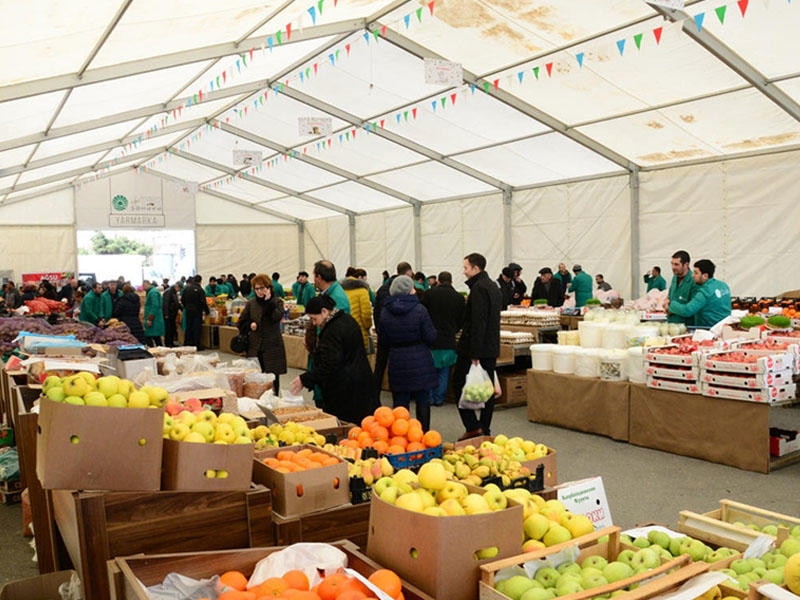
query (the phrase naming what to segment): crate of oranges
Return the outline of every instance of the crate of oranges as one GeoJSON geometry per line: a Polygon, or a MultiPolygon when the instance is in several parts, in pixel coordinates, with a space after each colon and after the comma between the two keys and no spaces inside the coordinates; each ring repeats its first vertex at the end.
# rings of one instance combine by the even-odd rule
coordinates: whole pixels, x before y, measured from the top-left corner
{"type": "Polygon", "coordinates": [[[393,409],[387,406],[381,406],[362,420],[360,425],[350,428],[346,438],[339,444],[356,449],[374,448],[380,455],[385,455],[395,469],[418,467],[433,458],[442,457],[442,435],[434,429],[424,432],[420,421],[411,417],[407,408],[400,406],[393,409]]]}
{"type": "Polygon", "coordinates": [[[311,445],[299,445],[286,447],[261,450],[255,453],[253,472],[253,481],[264,485],[271,490],[273,511],[284,517],[297,516],[342,505],[349,503],[348,465],[340,458],[311,445]]]}

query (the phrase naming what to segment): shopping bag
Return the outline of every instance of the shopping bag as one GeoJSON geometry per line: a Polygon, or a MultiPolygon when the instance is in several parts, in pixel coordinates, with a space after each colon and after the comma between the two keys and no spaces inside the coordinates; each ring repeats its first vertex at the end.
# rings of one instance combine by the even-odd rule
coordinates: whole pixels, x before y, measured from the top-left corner
{"type": "Polygon", "coordinates": [[[481,409],[485,406],[485,402],[493,396],[495,392],[495,386],[485,370],[478,364],[472,364],[466,378],[465,384],[459,400],[458,407],[462,409],[473,410],[477,410],[481,409]]]}

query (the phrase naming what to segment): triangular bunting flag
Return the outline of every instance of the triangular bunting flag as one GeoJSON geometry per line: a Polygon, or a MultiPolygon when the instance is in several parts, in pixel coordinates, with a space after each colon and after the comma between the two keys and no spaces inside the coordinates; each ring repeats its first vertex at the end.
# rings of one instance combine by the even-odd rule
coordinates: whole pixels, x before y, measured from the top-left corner
{"type": "Polygon", "coordinates": [[[350,140],[350,132],[348,131],[349,132],[345,132],[345,136],[347,142],[348,141],[350,140]]]}
{"type": "Polygon", "coordinates": [[[476,89],[476,85],[474,84],[470,84],[470,89],[473,95],[475,93],[476,89]]]}
{"type": "Polygon", "coordinates": [[[408,29],[410,22],[410,14],[406,14],[403,18],[403,19],[406,29],[408,29]]]}
{"type": "Polygon", "coordinates": [[[380,127],[383,128],[385,127],[385,119],[381,119],[380,122],[380,127]]]}
{"type": "Polygon", "coordinates": [[[324,14],[323,13],[323,8],[324,0],[319,0],[317,4],[317,8],[320,15],[324,14]]]}
{"type": "Polygon", "coordinates": [[[270,51],[272,51],[273,47],[273,39],[270,35],[267,40],[270,51]]]}
{"type": "Polygon", "coordinates": [[[456,103],[457,93],[452,93],[450,97],[451,99],[451,104],[453,104],[454,105],[456,103]]]}
{"type": "Polygon", "coordinates": [[[408,121],[408,117],[409,111],[405,110],[407,111],[404,111],[403,116],[405,121],[408,121]]]}
{"type": "Polygon", "coordinates": [[[740,10],[742,17],[744,17],[748,7],[749,0],[738,0],[737,4],[740,10]]]}
{"type": "Polygon", "coordinates": [[[310,15],[312,20],[312,25],[315,25],[316,21],[316,9],[313,5],[307,9],[307,11],[310,15]]]}
{"type": "Polygon", "coordinates": [[[427,4],[428,8],[431,15],[432,17],[434,13],[434,2],[433,0],[427,4]]]}
{"type": "Polygon", "coordinates": [[[412,118],[416,119],[417,115],[417,108],[415,107],[413,108],[412,109],[412,118]]]}
{"type": "Polygon", "coordinates": [[[718,7],[715,10],[716,15],[721,24],[724,24],[725,14],[727,9],[726,5],[722,5],[718,7]]]}
{"type": "Polygon", "coordinates": [[[338,62],[340,51],[340,49],[336,49],[335,52],[335,57],[338,62]]]}
{"type": "Polygon", "coordinates": [[[483,84],[483,88],[486,93],[488,93],[489,88],[490,84],[488,81],[484,81],[483,84]]]}
{"type": "Polygon", "coordinates": [[[546,70],[549,78],[550,77],[552,76],[552,72],[553,64],[551,61],[550,63],[546,63],[546,70]]]}
{"type": "Polygon", "coordinates": [[[499,89],[499,84],[500,80],[499,79],[495,79],[493,82],[493,85],[495,89],[499,89]]]}
{"type": "Polygon", "coordinates": [[[387,28],[386,24],[381,27],[381,36],[384,37],[385,37],[387,28]]]}
{"type": "Polygon", "coordinates": [[[247,56],[246,54],[242,54],[241,57],[242,63],[245,68],[247,68],[247,56]]]}
{"type": "Polygon", "coordinates": [[[301,82],[302,84],[304,81],[304,74],[301,70],[298,74],[301,82]]]}
{"type": "Polygon", "coordinates": [[[524,73],[525,72],[521,71],[517,73],[517,77],[520,84],[522,84],[524,75],[524,73]]]}
{"type": "Polygon", "coordinates": [[[422,7],[416,9],[416,15],[419,22],[421,22],[422,7]]]}
{"type": "Polygon", "coordinates": [[[314,63],[313,66],[314,74],[316,75],[318,72],[318,63],[314,63]]]}
{"type": "Polygon", "coordinates": [[[434,112],[436,112],[438,102],[434,100],[433,102],[432,100],[432,107],[434,112]]]}
{"type": "Polygon", "coordinates": [[[354,139],[356,137],[356,133],[357,131],[355,128],[351,130],[351,133],[354,139]]]}
{"type": "Polygon", "coordinates": [[[377,29],[372,31],[372,34],[375,40],[378,41],[380,34],[379,29],[378,31],[377,29]]]}
{"type": "Polygon", "coordinates": [[[616,42],[617,47],[620,54],[622,56],[624,52],[625,43],[625,39],[621,39],[616,42]]]}
{"type": "Polygon", "coordinates": [[[695,15],[694,19],[698,32],[702,30],[702,27],[704,19],[705,13],[700,13],[696,15],[695,15]]]}
{"type": "Polygon", "coordinates": [[[291,36],[292,24],[290,23],[289,22],[286,26],[286,33],[287,41],[289,40],[291,36]]]}
{"type": "Polygon", "coordinates": [[[335,65],[335,58],[333,53],[332,53],[328,55],[328,57],[331,63],[331,65],[335,65]]]}
{"type": "Polygon", "coordinates": [[[399,125],[401,119],[401,115],[402,114],[398,113],[396,115],[396,121],[399,125]]]}
{"type": "Polygon", "coordinates": [[[576,59],[580,68],[582,68],[584,57],[584,52],[580,52],[576,54],[576,59]]]}
{"type": "Polygon", "coordinates": [[[654,29],[653,30],[654,37],[656,41],[656,45],[660,44],[660,40],[663,32],[663,27],[659,27],[654,29]]]}
{"type": "Polygon", "coordinates": [[[369,44],[369,40],[370,40],[369,36],[369,32],[365,32],[363,35],[364,38],[367,44],[368,46],[369,44]]]}
{"type": "Polygon", "coordinates": [[[282,44],[282,33],[281,31],[277,31],[275,35],[276,38],[279,46],[280,45],[282,44]]]}
{"type": "Polygon", "coordinates": [[[351,49],[351,44],[349,43],[345,45],[346,53],[349,56],[351,49]]]}
{"type": "Polygon", "coordinates": [[[446,97],[442,97],[440,100],[440,101],[442,108],[445,108],[446,106],[446,97]]]}
{"type": "Polygon", "coordinates": [[[539,67],[537,66],[532,69],[535,77],[538,81],[539,75],[539,67]]]}
{"type": "Polygon", "coordinates": [[[637,49],[640,49],[643,36],[644,35],[640,33],[635,35],[634,35],[633,39],[637,49]]]}
{"type": "Polygon", "coordinates": [[[308,78],[310,77],[310,73],[311,69],[310,67],[307,67],[305,71],[305,75],[307,79],[308,78]]]}

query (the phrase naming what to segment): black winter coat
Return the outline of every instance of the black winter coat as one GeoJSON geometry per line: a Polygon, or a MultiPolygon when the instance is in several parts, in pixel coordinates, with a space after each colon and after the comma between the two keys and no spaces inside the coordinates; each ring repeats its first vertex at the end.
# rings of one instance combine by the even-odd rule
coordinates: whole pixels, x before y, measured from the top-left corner
{"type": "Polygon", "coordinates": [[[143,326],[139,316],[140,314],[141,300],[139,296],[136,292],[130,292],[119,297],[115,303],[112,316],[127,325],[130,330],[132,335],[144,345],[145,339],[143,326]]]}
{"type": "Polygon", "coordinates": [[[429,347],[436,341],[438,334],[426,309],[415,295],[405,294],[389,297],[384,306],[378,333],[381,343],[389,348],[388,373],[390,387],[393,392],[412,392],[434,389],[438,384],[438,378],[429,347]]]}
{"type": "Polygon", "coordinates": [[[426,292],[421,301],[428,311],[438,335],[436,340],[431,347],[435,349],[447,349],[456,350],[455,334],[461,329],[463,323],[465,310],[465,298],[449,284],[438,284],[426,292]]]}
{"type": "Polygon", "coordinates": [[[496,283],[492,281],[485,271],[481,271],[466,282],[470,290],[467,300],[464,324],[462,328],[462,333],[457,344],[457,354],[470,359],[495,358],[499,357],[500,333],[500,318],[502,295],[496,283]]]}
{"type": "Polygon", "coordinates": [[[201,286],[195,283],[191,283],[186,285],[181,294],[181,302],[184,309],[187,313],[204,313],[208,314],[210,310],[207,304],[205,292],[201,286]]]}
{"type": "Polygon", "coordinates": [[[284,315],[284,305],[281,299],[274,296],[265,302],[255,297],[248,300],[239,318],[237,325],[240,333],[249,332],[247,353],[247,357],[256,357],[261,355],[264,372],[269,373],[282,374],[287,372],[287,365],[284,344],[280,327],[280,323],[284,315]],[[253,321],[258,325],[255,331],[251,330],[250,325],[253,321]]]}
{"type": "Polygon", "coordinates": [[[180,300],[177,292],[174,287],[170,287],[164,292],[162,306],[162,312],[165,320],[170,320],[174,322],[178,314],[180,307],[180,300]]]}
{"type": "Polygon", "coordinates": [[[549,292],[539,276],[535,281],[531,295],[531,300],[543,299],[547,299],[547,305],[553,307],[558,307],[563,305],[564,299],[563,289],[560,281],[556,279],[551,279],[549,292]]]}
{"type": "Polygon", "coordinates": [[[299,376],[303,386],[311,390],[316,385],[320,385],[325,412],[336,416],[341,420],[353,423],[360,423],[363,418],[372,413],[379,403],[371,369],[368,362],[359,325],[349,314],[336,310],[322,327],[317,339],[316,347],[312,354],[313,368],[299,376]]]}
{"type": "Polygon", "coordinates": [[[391,284],[397,276],[396,274],[391,276],[387,282],[381,285],[381,286],[377,291],[375,295],[375,304],[373,310],[373,321],[377,332],[382,311],[386,302],[390,296],[390,288],[391,284]]]}
{"type": "Polygon", "coordinates": [[[510,280],[508,283],[503,280],[502,276],[499,276],[496,281],[496,283],[501,292],[501,304],[502,310],[505,310],[511,303],[513,296],[513,285],[510,280]]]}

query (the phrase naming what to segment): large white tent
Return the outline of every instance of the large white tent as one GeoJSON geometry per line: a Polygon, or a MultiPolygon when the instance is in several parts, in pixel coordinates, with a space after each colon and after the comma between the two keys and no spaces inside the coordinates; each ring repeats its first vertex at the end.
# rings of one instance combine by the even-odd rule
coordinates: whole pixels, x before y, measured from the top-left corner
{"type": "Polygon", "coordinates": [[[707,0],[650,4],[637,0],[431,0],[30,0],[0,0],[0,245],[4,267],[18,272],[76,268],[76,232],[109,217],[108,205],[118,190],[157,199],[169,214],[156,226],[187,222],[195,230],[199,273],[277,270],[291,275],[324,256],[339,266],[363,265],[376,283],[380,272],[405,259],[424,272],[459,271],[463,255],[474,250],[486,254],[493,277],[510,259],[523,265],[529,283],[540,266],[579,262],[590,275],[601,271],[627,297],[642,294],[641,274],[655,263],[668,272],[669,255],[680,248],[713,260],[735,295],[773,294],[800,286],[799,205],[794,181],[800,148],[800,2],[789,0],[707,0]]]}

